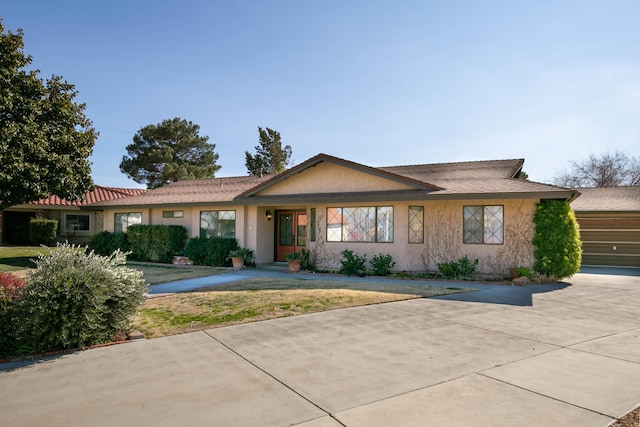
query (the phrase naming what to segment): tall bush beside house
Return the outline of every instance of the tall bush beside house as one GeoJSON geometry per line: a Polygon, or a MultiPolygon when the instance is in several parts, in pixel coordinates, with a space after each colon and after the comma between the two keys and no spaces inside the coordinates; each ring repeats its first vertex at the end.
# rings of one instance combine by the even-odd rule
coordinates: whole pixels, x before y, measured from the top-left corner
{"type": "Polygon", "coordinates": [[[42,218],[32,218],[29,222],[29,235],[30,243],[38,245],[51,245],[55,242],[57,237],[58,221],[52,219],[42,218]]]}
{"type": "Polygon", "coordinates": [[[57,246],[49,256],[40,255],[36,261],[36,269],[29,272],[27,288],[13,305],[13,314],[16,325],[15,337],[19,345],[27,346],[35,351],[44,351],[61,348],[80,348],[108,342],[124,335],[144,298],[147,287],[142,279],[142,272],[126,267],[126,255],[119,251],[108,257],[86,252],[83,248],[64,243],[57,246]]]}
{"type": "Polygon", "coordinates": [[[15,329],[16,323],[13,319],[13,313],[12,306],[15,300],[20,297],[26,286],[23,280],[11,273],[0,273],[0,357],[9,356],[17,353],[17,346],[15,338],[15,329]]]}
{"type": "Polygon", "coordinates": [[[567,201],[549,200],[538,204],[533,218],[535,230],[532,242],[534,246],[534,270],[542,274],[560,279],[571,276],[579,271],[581,263],[581,244],[578,225],[574,214],[567,201]]]}

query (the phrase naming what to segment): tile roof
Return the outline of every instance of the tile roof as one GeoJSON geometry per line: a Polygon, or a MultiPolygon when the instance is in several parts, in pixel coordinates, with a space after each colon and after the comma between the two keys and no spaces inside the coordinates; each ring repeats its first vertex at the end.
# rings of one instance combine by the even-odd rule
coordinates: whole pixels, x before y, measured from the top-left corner
{"type": "Polygon", "coordinates": [[[146,192],[142,194],[121,199],[110,200],[92,204],[92,206],[122,206],[145,205],[172,205],[213,203],[230,202],[239,194],[269,179],[271,175],[261,177],[251,176],[216,178],[187,180],[175,182],[146,192]]]}
{"type": "Polygon", "coordinates": [[[594,211],[640,211],[640,186],[635,186],[631,187],[617,187],[595,188],[578,188],[577,190],[581,193],[580,197],[575,200],[571,203],[572,208],[577,212],[594,211]]]}
{"type": "Polygon", "coordinates": [[[84,206],[95,203],[116,199],[124,198],[141,194],[148,190],[145,189],[120,188],[96,186],[94,189],[86,194],[84,201],[69,201],[54,195],[29,203],[32,205],[55,206],[84,206]]]}

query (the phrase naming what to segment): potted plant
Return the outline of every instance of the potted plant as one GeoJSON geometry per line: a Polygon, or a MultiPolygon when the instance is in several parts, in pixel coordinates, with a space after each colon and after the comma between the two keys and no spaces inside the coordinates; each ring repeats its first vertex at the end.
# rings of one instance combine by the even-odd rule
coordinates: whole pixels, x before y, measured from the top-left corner
{"type": "Polygon", "coordinates": [[[230,251],[227,259],[231,259],[232,263],[234,269],[239,270],[244,268],[245,264],[251,264],[254,262],[255,256],[253,251],[247,248],[238,248],[230,251]]]}
{"type": "Polygon", "coordinates": [[[284,255],[289,265],[289,270],[292,272],[300,272],[301,266],[304,256],[304,250],[301,252],[297,252],[295,251],[284,255]]]}

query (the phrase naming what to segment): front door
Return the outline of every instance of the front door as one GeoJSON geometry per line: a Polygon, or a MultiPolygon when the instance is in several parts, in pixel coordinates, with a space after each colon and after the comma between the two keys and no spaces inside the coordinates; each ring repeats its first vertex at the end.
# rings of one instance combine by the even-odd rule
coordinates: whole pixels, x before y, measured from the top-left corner
{"type": "Polygon", "coordinates": [[[305,210],[300,211],[276,211],[276,261],[286,261],[285,255],[294,251],[298,252],[306,247],[307,233],[307,215],[305,210]]]}

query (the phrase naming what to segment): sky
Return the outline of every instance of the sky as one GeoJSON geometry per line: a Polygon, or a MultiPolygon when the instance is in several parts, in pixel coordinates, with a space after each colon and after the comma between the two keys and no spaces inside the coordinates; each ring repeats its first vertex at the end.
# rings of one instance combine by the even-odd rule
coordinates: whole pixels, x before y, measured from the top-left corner
{"type": "Polygon", "coordinates": [[[196,122],[219,156],[217,177],[246,176],[245,151],[256,152],[259,126],[279,130],[284,144],[293,147],[291,167],[321,153],[375,167],[463,161],[525,158],[524,169],[534,181],[549,183],[573,162],[614,151],[640,157],[640,2],[636,0],[548,0],[336,1],[150,0],[70,1],[0,0],[0,14],[6,31],[24,30],[25,50],[44,79],[57,74],[76,86],[78,102],[86,103],[85,113],[99,133],[91,159],[93,181],[100,186],[143,187],[120,172],[119,165],[135,133],[142,127],[176,117],[196,122]]]}

